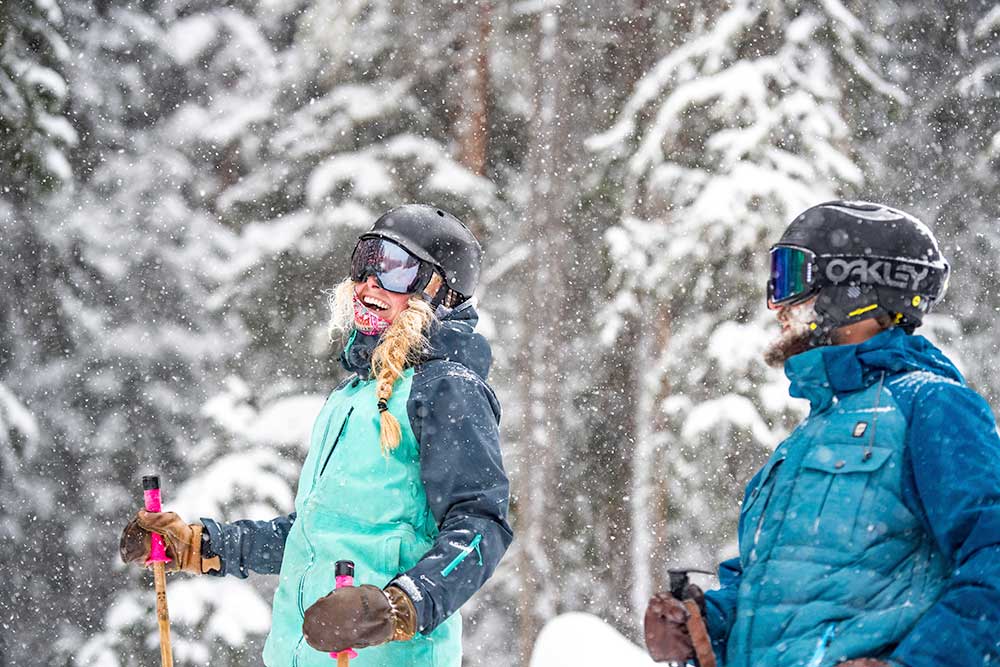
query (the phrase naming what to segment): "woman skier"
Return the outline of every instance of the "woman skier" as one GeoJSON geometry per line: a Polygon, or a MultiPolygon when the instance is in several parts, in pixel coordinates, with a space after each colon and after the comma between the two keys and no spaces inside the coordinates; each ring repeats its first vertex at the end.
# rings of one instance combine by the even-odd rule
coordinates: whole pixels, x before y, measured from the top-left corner
{"type": "Polygon", "coordinates": [[[267,521],[242,520],[227,525],[207,518],[189,526],[175,514],[139,512],[122,533],[122,560],[145,565],[152,530],[164,536],[173,569],[218,576],[280,573],[263,659],[268,667],[330,666],[329,652],[363,648],[352,662],[356,667],[457,666],[461,665],[461,618],[456,612],[489,579],[513,537],[507,521],[509,485],[502,463],[498,437],[499,405],[486,379],[492,356],[487,340],[473,331],[479,317],[470,301],[480,272],[481,249],[473,234],[455,216],[427,205],[404,205],[385,213],[361,236],[352,255],[350,277],[334,290],[332,328],[351,332],[339,360],[351,375],[332,392],[314,424],[309,452],[301,470],[293,513],[267,521]],[[354,560],[356,587],[335,589],[334,562],[354,560]]]}

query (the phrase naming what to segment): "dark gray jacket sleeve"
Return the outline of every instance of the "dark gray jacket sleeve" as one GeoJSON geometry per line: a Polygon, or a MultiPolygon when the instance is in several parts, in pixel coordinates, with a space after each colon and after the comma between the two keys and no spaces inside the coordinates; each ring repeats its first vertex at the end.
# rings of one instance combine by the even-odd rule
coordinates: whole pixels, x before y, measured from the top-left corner
{"type": "Polygon", "coordinates": [[[286,516],[277,517],[269,521],[240,520],[229,524],[221,524],[211,519],[202,518],[201,521],[209,537],[207,545],[203,544],[214,555],[219,555],[221,562],[221,570],[209,573],[215,576],[231,575],[245,579],[251,571],[261,574],[277,574],[281,566],[286,539],[297,514],[293,513],[286,516]]]}
{"type": "Polygon", "coordinates": [[[415,376],[408,405],[408,415],[420,448],[421,472],[427,499],[440,530],[432,547],[415,566],[391,582],[408,593],[417,610],[419,631],[430,632],[464,604],[491,576],[512,540],[512,532],[507,520],[509,484],[502,461],[499,443],[499,405],[492,390],[482,379],[461,365],[452,362],[438,361],[425,364],[415,376]]]}

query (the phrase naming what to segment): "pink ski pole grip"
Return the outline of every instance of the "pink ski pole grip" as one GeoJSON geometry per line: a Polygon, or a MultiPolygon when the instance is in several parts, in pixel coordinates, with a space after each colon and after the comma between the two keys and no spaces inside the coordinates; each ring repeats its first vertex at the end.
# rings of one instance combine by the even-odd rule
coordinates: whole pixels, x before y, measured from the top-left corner
{"type": "MultiPolygon", "coordinates": [[[[335,587],[338,589],[344,587],[349,587],[354,585],[354,562],[347,560],[343,560],[335,562],[335,587]]],[[[331,652],[330,656],[337,660],[342,654],[346,654],[347,658],[352,659],[359,655],[352,647],[340,652],[331,652]]]]}
{"type": "MultiPolygon", "coordinates": [[[[156,512],[158,513],[162,511],[161,496],[158,476],[144,476],[142,480],[143,486],[145,510],[149,512],[156,512]]],[[[156,562],[169,562],[170,560],[166,555],[163,537],[156,533],[151,534],[150,551],[150,555],[146,564],[156,562]]]]}

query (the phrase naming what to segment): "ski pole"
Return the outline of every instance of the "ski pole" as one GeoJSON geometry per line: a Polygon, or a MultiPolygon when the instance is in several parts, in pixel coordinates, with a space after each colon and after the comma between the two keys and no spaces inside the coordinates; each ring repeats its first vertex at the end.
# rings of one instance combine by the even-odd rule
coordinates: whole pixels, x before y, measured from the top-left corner
{"type": "MultiPolygon", "coordinates": [[[[152,532],[150,540],[150,554],[146,565],[152,564],[154,575],[154,585],[156,593],[156,602],[157,620],[159,628],[161,659],[162,667],[173,667],[172,651],[170,641],[169,616],[167,607],[165,565],[170,559],[166,556],[165,547],[162,536],[152,532]]],[[[162,511],[158,476],[152,475],[142,477],[145,508],[148,512],[158,512],[162,511]]]]}
{"type": "MultiPolygon", "coordinates": [[[[354,585],[354,572],[355,566],[353,562],[349,560],[340,560],[335,563],[335,588],[349,587],[354,585]]],[[[330,656],[337,660],[337,667],[348,667],[350,659],[357,657],[357,652],[351,647],[339,652],[331,652],[330,656]]]]}
{"type": "Polygon", "coordinates": [[[694,647],[699,667],[716,667],[715,654],[698,603],[690,597],[685,598],[685,591],[689,582],[688,574],[693,571],[708,574],[714,574],[703,570],[691,569],[668,569],[670,589],[672,596],[683,603],[689,615],[686,625],[694,647]]]}

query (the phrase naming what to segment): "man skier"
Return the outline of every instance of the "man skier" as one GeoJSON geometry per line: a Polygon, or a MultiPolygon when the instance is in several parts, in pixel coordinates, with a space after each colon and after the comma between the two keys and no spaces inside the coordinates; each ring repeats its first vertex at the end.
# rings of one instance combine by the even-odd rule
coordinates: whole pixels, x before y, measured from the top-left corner
{"type": "MultiPolygon", "coordinates": [[[[811,411],[748,484],[738,527],[739,557],[720,564],[720,589],[704,593],[701,606],[719,667],[830,667],[847,662],[853,667],[982,667],[1000,662],[1000,442],[991,409],[936,347],[912,332],[945,293],[950,269],[929,229],[911,215],[876,204],[836,201],[811,207],[795,219],[772,250],[767,305],[776,311],[782,332],[764,355],[771,365],[784,364],[792,396],[809,399],[811,411]]],[[[695,657],[684,605],[663,592],[651,598],[645,617],[646,645],[655,660],[683,663],[695,657]]],[[[686,597],[702,597],[695,588],[686,597]]]]}
{"type": "Polygon", "coordinates": [[[334,291],[332,327],[351,332],[340,361],[351,374],[330,396],[315,422],[310,449],[301,471],[293,513],[270,521],[239,521],[225,525],[207,518],[190,526],[173,513],[138,513],[122,533],[121,554],[124,561],[143,565],[148,557],[151,530],[162,534],[177,570],[246,577],[249,571],[281,575],[273,604],[273,620],[262,658],[269,667],[326,667],[332,663],[329,652],[363,648],[351,664],[360,667],[459,667],[461,663],[461,618],[456,612],[489,578],[513,538],[507,520],[509,486],[501,458],[498,435],[499,404],[485,380],[492,358],[488,342],[474,331],[478,318],[470,299],[479,278],[481,250],[472,233],[456,217],[431,206],[405,205],[385,213],[357,241],[348,278],[334,291]],[[339,560],[354,560],[356,587],[335,589],[334,563],[339,560]]]}

